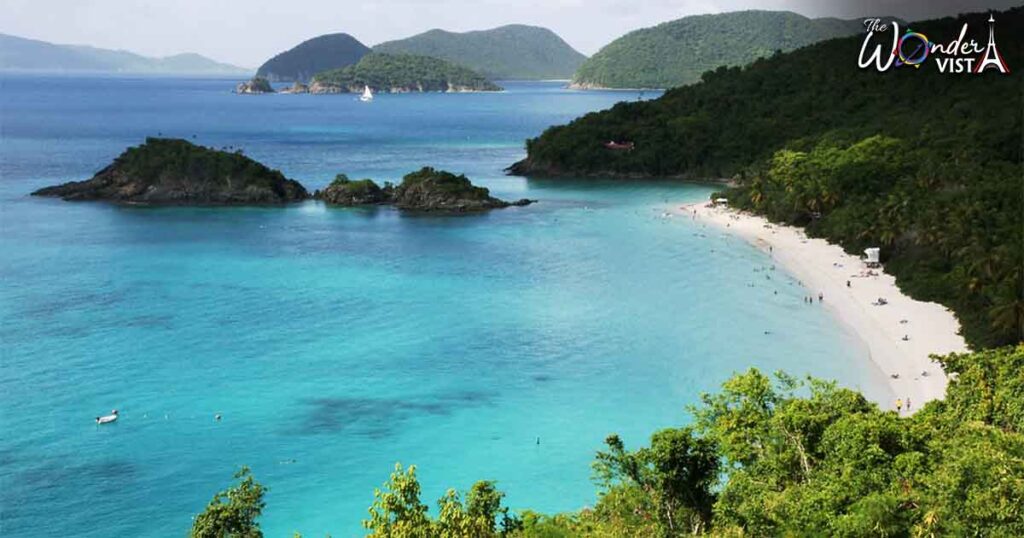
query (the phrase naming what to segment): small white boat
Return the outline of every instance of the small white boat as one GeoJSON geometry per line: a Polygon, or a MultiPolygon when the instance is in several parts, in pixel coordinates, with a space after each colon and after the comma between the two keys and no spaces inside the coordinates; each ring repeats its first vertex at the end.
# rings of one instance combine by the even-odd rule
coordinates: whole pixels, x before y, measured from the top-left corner
{"type": "Polygon", "coordinates": [[[373,101],[374,97],[372,92],[368,86],[364,86],[364,91],[360,97],[360,101],[364,102],[368,102],[373,101]]]}
{"type": "Polygon", "coordinates": [[[96,424],[104,424],[111,423],[116,421],[118,417],[118,412],[116,409],[111,411],[111,414],[103,416],[96,417],[96,424]]]}

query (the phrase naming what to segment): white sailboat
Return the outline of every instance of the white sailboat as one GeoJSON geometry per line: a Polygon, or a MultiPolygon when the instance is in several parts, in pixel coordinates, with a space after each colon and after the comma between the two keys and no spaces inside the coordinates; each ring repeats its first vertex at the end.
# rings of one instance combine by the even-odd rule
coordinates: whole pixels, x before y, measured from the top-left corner
{"type": "Polygon", "coordinates": [[[374,97],[372,92],[368,86],[364,86],[364,91],[360,97],[361,102],[368,102],[373,101],[374,97]]]}

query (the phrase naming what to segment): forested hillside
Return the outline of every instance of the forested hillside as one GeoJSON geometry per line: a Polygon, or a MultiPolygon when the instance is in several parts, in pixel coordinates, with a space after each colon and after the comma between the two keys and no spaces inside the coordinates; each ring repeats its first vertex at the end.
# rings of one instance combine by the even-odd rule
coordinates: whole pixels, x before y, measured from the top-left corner
{"type": "Polygon", "coordinates": [[[568,79],[586,57],[575,50],[550,29],[523,25],[508,25],[488,30],[457,33],[436,29],[404,39],[382,43],[374,47],[374,51],[382,53],[424,55],[443,59],[470,68],[494,80],[553,79],[568,79]]]}
{"type": "Polygon", "coordinates": [[[310,91],[314,93],[330,93],[335,90],[343,92],[358,92],[368,85],[375,92],[496,91],[501,89],[483,76],[467,68],[439,59],[425,56],[371,53],[354,65],[339,69],[322,72],[314,76],[310,91]]]}
{"type": "Polygon", "coordinates": [[[271,81],[307,81],[315,74],[327,70],[340,68],[354,64],[371,50],[349,34],[338,33],[319,36],[305,41],[290,49],[276,55],[258,68],[257,77],[265,78],[271,81]]]}
{"type": "Polygon", "coordinates": [[[854,34],[863,28],[861,20],[843,20],[831,18],[811,19],[795,13],[782,11],[743,11],[728,13],[691,16],[631,32],[613,41],[582,64],[573,77],[573,84],[579,87],[632,88],[669,88],[697,82],[703,72],[723,66],[741,66],[779,50],[788,51],[827,39],[854,34]]]}
{"type": "MultiPolygon", "coordinates": [[[[757,61],[746,68],[720,68],[704,75],[701,84],[673,89],[654,101],[624,103],[553,128],[527,143],[528,156],[509,170],[522,175],[733,178],[738,186],[724,194],[736,205],[768,215],[774,220],[806,226],[809,233],[836,241],[855,253],[867,246],[882,246],[887,269],[897,276],[900,286],[918,299],[938,301],[955,309],[969,343],[980,347],[1017,342],[1024,336],[1024,262],[1022,240],[1022,92],[1019,68],[1024,62],[1024,8],[996,14],[996,34],[1000,52],[1011,67],[1012,73],[942,74],[931,64],[918,69],[906,67],[880,72],[856,68],[863,35],[833,40],[757,61]],[[608,140],[634,143],[633,151],[614,151],[604,147],[608,140]]],[[[964,20],[949,18],[913,24],[913,29],[943,43],[956,37],[964,20]]],[[[988,42],[987,13],[970,16],[969,38],[988,42]]]]}

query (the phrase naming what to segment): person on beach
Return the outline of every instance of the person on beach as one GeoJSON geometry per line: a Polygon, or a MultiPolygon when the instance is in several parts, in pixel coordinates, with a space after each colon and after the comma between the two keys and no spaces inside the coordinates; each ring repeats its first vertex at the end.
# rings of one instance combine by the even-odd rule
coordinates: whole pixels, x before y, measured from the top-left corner
{"type": "Polygon", "coordinates": [[[900,413],[902,409],[902,400],[898,397],[895,402],[896,408],[898,413],[900,413]]]}
{"type": "Polygon", "coordinates": [[[818,298],[819,303],[822,302],[823,302],[823,293],[819,291],[818,298]]]}
{"type": "Polygon", "coordinates": [[[851,281],[849,280],[846,281],[846,286],[849,288],[851,288],[851,281]]]}
{"type": "Polygon", "coordinates": [[[909,412],[911,408],[911,399],[908,397],[906,400],[906,408],[908,411],[909,412]]]}

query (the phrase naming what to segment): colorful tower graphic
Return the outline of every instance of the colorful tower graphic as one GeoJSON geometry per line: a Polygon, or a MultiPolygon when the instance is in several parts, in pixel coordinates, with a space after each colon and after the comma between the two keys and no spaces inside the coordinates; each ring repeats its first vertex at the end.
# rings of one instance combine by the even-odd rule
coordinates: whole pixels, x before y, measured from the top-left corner
{"type": "Polygon", "coordinates": [[[996,48],[994,33],[994,17],[990,13],[989,24],[989,40],[985,51],[981,59],[977,64],[973,73],[980,73],[990,67],[994,67],[1004,74],[1008,74],[1010,71],[1004,60],[996,48]]]}

